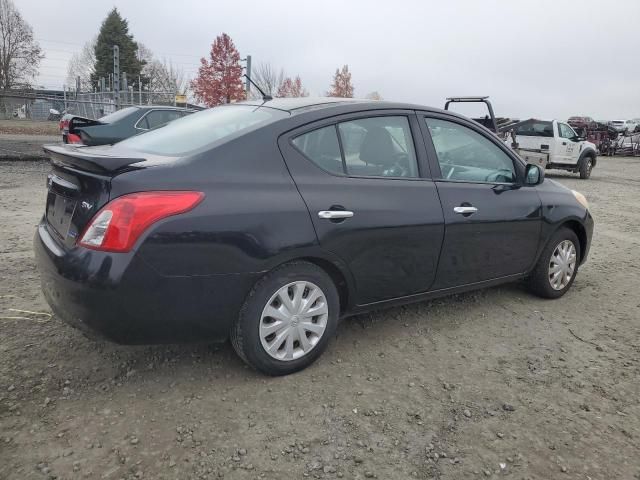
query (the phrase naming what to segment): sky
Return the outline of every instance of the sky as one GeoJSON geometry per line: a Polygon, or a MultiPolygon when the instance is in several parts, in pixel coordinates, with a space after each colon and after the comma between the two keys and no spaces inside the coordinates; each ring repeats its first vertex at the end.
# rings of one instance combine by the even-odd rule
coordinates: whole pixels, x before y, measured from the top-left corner
{"type": "MultiPolygon", "coordinates": [[[[253,64],[266,62],[292,76],[299,75],[311,95],[323,95],[329,88],[335,69],[348,63],[356,98],[377,90],[384,99],[441,107],[448,96],[489,95],[497,116],[565,119],[572,115],[587,115],[602,120],[640,118],[640,62],[637,55],[640,39],[640,0],[579,0],[571,1],[481,0],[305,1],[301,0],[237,1],[90,0],[73,6],[66,0],[13,0],[46,53],[38,83],[48,88],[61,88],[65,82],[68,59],[98,32],[101,22],[114,5],[129,22],[130,33],[162,59],[172,62],[190,77],[196,75],[200,57],[206,56],[215,37],[224,31],[231,36],[242,57],[251,54],[253,64]]],[[[466,115],[477,113],[471,106],[456,109],[466,115]]]]}

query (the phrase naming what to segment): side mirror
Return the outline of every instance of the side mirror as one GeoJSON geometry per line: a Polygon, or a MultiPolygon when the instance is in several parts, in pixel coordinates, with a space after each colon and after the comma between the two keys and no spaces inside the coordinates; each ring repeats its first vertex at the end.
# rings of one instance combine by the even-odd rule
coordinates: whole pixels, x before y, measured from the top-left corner
{"type": "Polygon", "coordinates": [[[571,140],[575,142],[578,142],[586,140],[586,138],[578,135],[578,136],[573,137],[571,140]]]}
{"type": "Polygon", "coordinates": [[[535,186],[541,184],[544,179],[544,169],[538,165],[531,164],[527,164],[525,172],[525,185],[531,186],[535,186]]]}

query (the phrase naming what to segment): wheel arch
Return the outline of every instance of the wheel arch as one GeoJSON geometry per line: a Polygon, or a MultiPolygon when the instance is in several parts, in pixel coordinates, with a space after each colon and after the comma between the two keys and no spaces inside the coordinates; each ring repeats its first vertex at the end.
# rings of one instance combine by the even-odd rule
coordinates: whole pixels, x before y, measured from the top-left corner
{"type": "Polygon", "coordinates": [[[353,300],[355,298],[354,281],[347,266],[341,262],[341,260],[333,255],[321,251],[304,249],[295,253],[291,252],[285,256],[281,256],[265,265],[264,274],[287,263],[298,261],[303,261],[311,263],[317,266],[327,273],[334,283],[338,292],[340,304],[340,313],[342,314],[351,309],[353,300]]]}
{"type": "Polygon", "coordinates": [[[303,257],[298,259],[299,260],[315,264],[326,272],[331,278],[335,285],[338,292],[340,304],[340,311],[342,315],[349,307],[349,302],[351,297],[347,280],[341,269],[332,262],[326,259],[318,257],[303,257]]]}
{"type": "Polygon", "coordinates": [[[594,149],[590,148],[586,148],[581,154],[578,163],[579,165],[583,160],[583,159],[587,157],[591,157],[592,159],[592,166],[595,167],[597,162],[597,153],[594,149]]]}
{"type": "Polygon", "coordinates": [[[573,220],[568,220],[562,223],[556,230],[557,231],[562,228],[567,228],[571,230],[575,233],[578,238],[580,245],[580,254],[579,263],[581,263],[583,258],[586,251],[588,239],[587,238],[587,233],[585,228],[579,221],[571,219],[573,220]]]}

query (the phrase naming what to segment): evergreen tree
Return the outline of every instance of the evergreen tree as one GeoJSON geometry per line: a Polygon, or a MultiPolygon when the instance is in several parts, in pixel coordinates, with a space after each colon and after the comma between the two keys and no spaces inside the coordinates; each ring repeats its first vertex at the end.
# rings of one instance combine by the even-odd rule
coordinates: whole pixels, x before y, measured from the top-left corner
{"type": "Polygon", "coordinates": [[[108,15],[102,24],[95,47],[95,57],[96,61],[91,79],[93,86],[98,87],[100,77],[104,77],[106,81],[113,72],[113,45],[119,45],[120,74],[126,73],[128,85],[137,88],[138,80],[145,62],[138,59],[137,51],[138,46],[129,32],[127,20],[122,17],[115,7],[108,15]]]}

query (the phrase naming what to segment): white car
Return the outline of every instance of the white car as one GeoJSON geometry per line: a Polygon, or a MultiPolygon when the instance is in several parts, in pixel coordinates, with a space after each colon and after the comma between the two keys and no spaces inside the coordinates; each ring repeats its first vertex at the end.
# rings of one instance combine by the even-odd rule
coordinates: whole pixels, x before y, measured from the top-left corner
{"type": "Polygon", "coordinates": [[[627,120],[625,123],[625,128],[627,132],[632,133],[634,132],[638,125],[638,121],[634,119],[635,120],[627,120]]]}
{"type": "Polygon", "coordinates": [[[597,161],[597,150],[595,145],[581,137],[566,123],[555,120],[544,120],[530,119],[518,123],[512,126],[512,136],[507,141],[516,152],[528,163],[537,164],[547,169],[559,169],[579,173],[581,179],[588,179],[597,161]]]}
{"type": "Polygon", "coordinates": [[[609,122],[609,126],[610,126],[619,132],[624,132],[627,128],[627,122],[624,120],[613,120],[609,122]]]}

